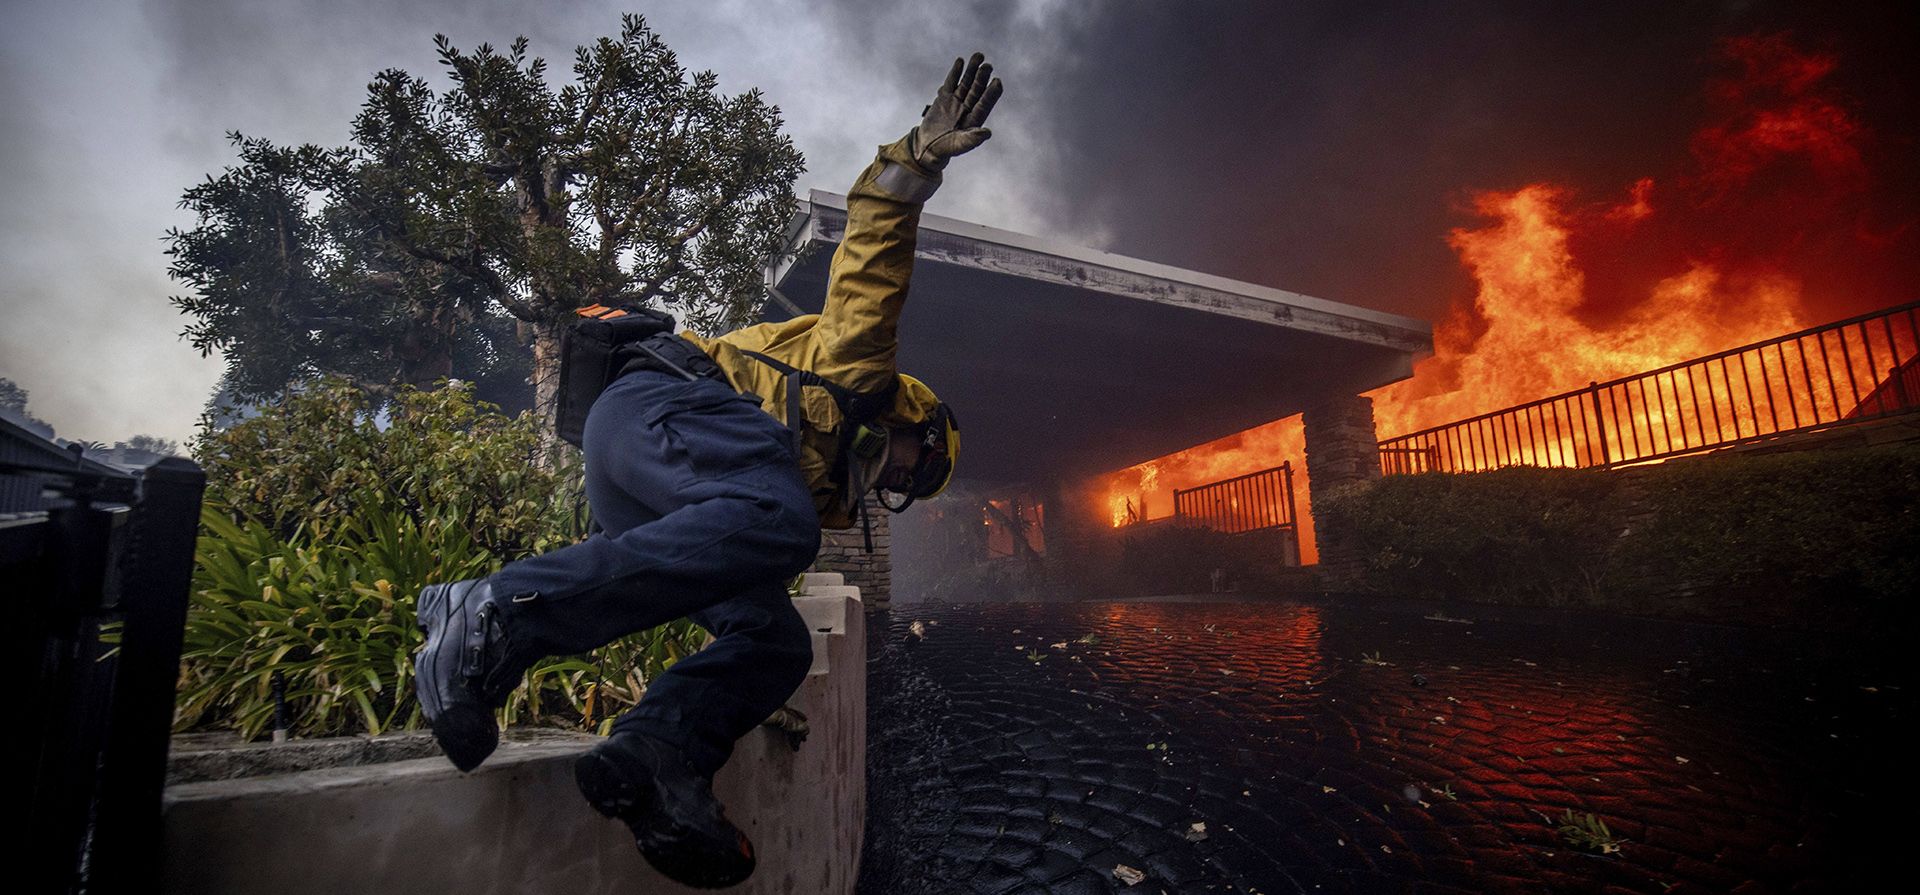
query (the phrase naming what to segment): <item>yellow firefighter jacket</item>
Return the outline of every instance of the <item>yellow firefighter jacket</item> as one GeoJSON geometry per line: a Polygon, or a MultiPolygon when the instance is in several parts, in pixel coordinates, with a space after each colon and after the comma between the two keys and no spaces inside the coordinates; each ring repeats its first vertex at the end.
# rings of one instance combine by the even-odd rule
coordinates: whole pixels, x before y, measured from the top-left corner
{"type": "MultiPolygon", "coordinates": [[[[779,370],[740,352],[756,351],[860,393],[883,390],[896,376],[897,326],[909,286],[922,203],[939,183],[940,175],[913,162],[907,137],[882,148],[847,194],[847,229],[831,263],[823,312],[774,323],[762,323],[708,339],[690,330],[679,333],[713,358],[737,390],[759,396],[764,410],[785,424],[787,379],[779,370]]],[[[825,528],[850,528],[856,523],[849,508],[854,497],[832,480],[843,417],[829,392],[817,386],[802,386],[801,409],[804,417],[799,464],[825,528]]],[[[878,424],[904,425],[926,421],[935,407],[925,394],[899,388],[891,409],[880,413],[878,424]]]]}

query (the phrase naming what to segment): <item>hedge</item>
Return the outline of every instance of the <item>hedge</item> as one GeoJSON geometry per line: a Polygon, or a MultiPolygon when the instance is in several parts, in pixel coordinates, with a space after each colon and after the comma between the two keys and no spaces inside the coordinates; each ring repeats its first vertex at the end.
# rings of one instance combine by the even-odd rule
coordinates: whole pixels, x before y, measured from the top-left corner
{"type": "Polygon", "coordinates": [[[1585,605],[1667,615],[1707,615],[1784,622],[1821,614],[1863,623],[1903,613],[1920,582],[1920,445],[1910,444],[1769,454],[1722,454],[1624,470],[1510,468],[1481,473],[1393,476],[1339,491],[1316,502],[1322,531],[1361,557],[1361,589],[1416,597],[1546,605],[1585,605]]]}

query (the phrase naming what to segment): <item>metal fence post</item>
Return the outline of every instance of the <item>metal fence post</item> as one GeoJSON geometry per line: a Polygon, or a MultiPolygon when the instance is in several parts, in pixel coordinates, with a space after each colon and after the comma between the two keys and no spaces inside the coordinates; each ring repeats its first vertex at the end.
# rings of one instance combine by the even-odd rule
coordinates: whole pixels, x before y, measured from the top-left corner
{"type": "Polygon", "coordinates": [[[127,555],[122,565],[121,609],[124,620],[114,688],[111,723],[101,756],[101,777],[90,864],[94,892],[138,891],[160,877],[162,856],[162,799],[185,622],[194,565],[204,474],[191,460],[168,457],[143,470],[127,555]]]}
{"type": "MultiPolygon", "coordinates": [[[[1601,411],[1598,401],[1598,382],[1590,380],[1588,392],[1589,401],[1592,408],[1598,432],[1598,438],[1603,466],[1611,466],[1610,452],[1607,441],[1607,432],[1604,415],[1601,411]]],[[[1588,457],[1591,458],[1591,450],[1588,457]]]]}

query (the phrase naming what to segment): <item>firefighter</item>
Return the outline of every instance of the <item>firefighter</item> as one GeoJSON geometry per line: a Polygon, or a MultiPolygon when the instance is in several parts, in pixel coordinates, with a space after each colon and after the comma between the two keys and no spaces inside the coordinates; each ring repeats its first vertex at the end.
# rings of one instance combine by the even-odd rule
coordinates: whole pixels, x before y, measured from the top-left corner
{"type": "Polygon", "coordinates": [[[477,767],[498,745],[495,713],[535,660],[582,653],[629,634],[686,616],[713,635],[711,644],[650,681],[643,700],[615,721],[611,735],[576,761],[576,781],[595,810],[626,822],[648,862],[669,878],[696,887],[725,887],[747,879],[755,865],[751,843],[726,817],[710,786],[736,740],[768,718],[798,688],[811,663],[811,635],[787,596],[786,583],[815,560],[822,528],[848,528],[864,517],[869,491],[893,512],[940,491],[951,479],[958,450],[958,422],[925,384],[896,370],[896,331],[911,274],[919,215],[949,161],[991,137],[984,123],[1002,91],[989,63],[978,54],[956,62],[917,127],[881,151],[849,190],[846,234],[832,261],[823,312],[707,338],[687,331],[646,340],[657,363],[632,365],[591,405],[583,435],[586,496],[601,530],[579,544],[508,564],[488,578],[427,586],[418,597],[419,624],[428,636],[416,659],[416,690],[426,717],[448,758],[463,771],[477,767]]]}

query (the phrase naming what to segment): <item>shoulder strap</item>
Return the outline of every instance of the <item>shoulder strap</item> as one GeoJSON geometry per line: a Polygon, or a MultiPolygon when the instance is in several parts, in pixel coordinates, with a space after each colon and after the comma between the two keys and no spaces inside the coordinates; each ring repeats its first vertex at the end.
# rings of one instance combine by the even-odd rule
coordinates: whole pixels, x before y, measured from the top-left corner
{"type": "MultiPolygon", "coordinates": [[[[812,371],[800,369],[760,352],[742,349],[742,353],[786,374],[787,421],[795,455],[799,455],[801,434],[805,420],[800,398],[802,385],[815,385],[827,390],[849,423],[860,424],[874,419],[891,406],[898,389],[898,376],[894,377],[885,388],[871,392],[859,392],[832,382],[812,371]]],[[[839,448],[828,476],[838,485],[844,488],[849,470],[849,448],[852,432],[851,427],[843,427],[839,435],[839,448]]],[[[864,494],[858,498],[857,511],[865,536],[865,546],[868,553],[874,551],[871,528],[864,494]]]]}
{"type": "Polygon", "coordinates": [[[800,386],[811,385],[825,389],[849,422],[857,424],[867,422],[877,417],[891,405],[898,388],[898,378],[894,377],[886,387],[876,391],[862,392],[847,388],[824,378],[811,370],[803,370],[760,352],[742,349],[741,353],[753,358],[785,374],[787,379],[787,422],[794,434],[797,450],[799,428],[805,422],[800,406],[800,386]]]}

